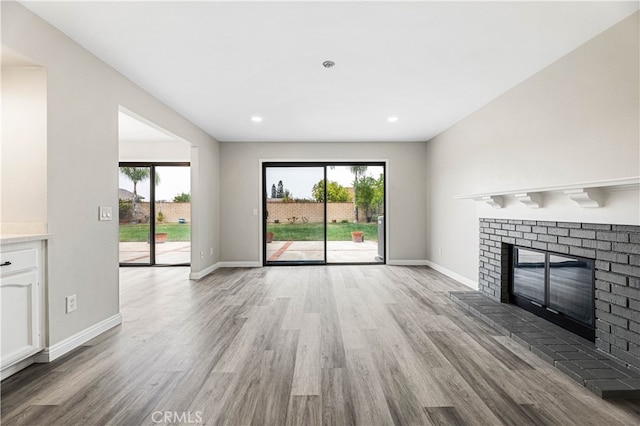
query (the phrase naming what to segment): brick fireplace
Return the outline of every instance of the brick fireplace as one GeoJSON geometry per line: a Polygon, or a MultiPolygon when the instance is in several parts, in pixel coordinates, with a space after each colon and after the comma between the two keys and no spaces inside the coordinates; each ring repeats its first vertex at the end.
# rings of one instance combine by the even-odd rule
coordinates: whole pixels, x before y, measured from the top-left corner
{"type": "Polygon", "coordinates": [[[525,247],[595,260],[595,344],[601,350],[632,366],[640,368],[640,226],[567,222],[480,218],[479,274],[478,279],[479,290],[491,298],[505,303],[509,303],[510,255],[513,246],[525,247]]]}

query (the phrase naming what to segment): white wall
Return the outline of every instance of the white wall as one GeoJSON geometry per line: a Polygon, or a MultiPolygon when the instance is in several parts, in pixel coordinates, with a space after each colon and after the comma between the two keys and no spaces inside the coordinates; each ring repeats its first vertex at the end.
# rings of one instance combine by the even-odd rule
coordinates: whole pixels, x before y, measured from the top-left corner
{"type": "Polygon", "coordinates": [[[120,141],[119,158],[120,162],[190,162],[191,148],[189,143],[177,140],[175,141],[132,141],[120,141]]]}
{"type": "Polygon", "coordinates": [[[553,195],[548,198],[543,209],[531,210],[514,201],[501,210],[494,210],[469,200],[454,200],[456,195],[565,185],[579,183],[640,176],[639,121],[639,23],[637,13],[583,45],[428,142],[427,154],[429,206],[428,229],[428,257],[430,261],[471,280],[477,281],[478,216],[501,217],[608,223],[640,224],[638,190],[611,193],[603,209],[580,209],[570,200],[553,195]]]}
{"type": "MultiPolygon", "coordinates": [[[[2,135],[0,176],[2,185],[0,218],[3,225],[34,224],[42,231],[46,231],[47,213],[47,78],[46,69],[39,67],[2,67],[2,135]]],[[[6,232],[11,232],[9,227],[3,226],[6,232]]]]}
{"type": "Polygon", "coordinates": [[[426,174],[424,159],[426,155],[426,143],[221,143],[221,221],[221,234],[222,260],[226,262],[260,263],[261,259],[260,215],[252,216],[253,209],[261,209],[261,169],[260,160],[269,161],[287,160],[296,161],[341,161],[388,160],[386,175],[388,206],[387,214],[389,231],[388,263],[408,262],[420,264],[426,261],[426,224],[423,218],[427,217],[425,184],[426,174]]]}
{"type": "Polygon", "coordinates": [[[198,152],[192,178],[202,180],[198,193],[193,192],[193,220],[199,221],[192,243],[195,251],[215,248],[215,256],[193,259],[192,270],[202,270],[215,263],[219,252],[218,237],[218,144],[212,138],[128,80],[50,25],[15,2],[2,2],[2,44],[33,62],[46,68],[48,77],[47,110],[47,213],[48,229],[54,235],[49,244],[48,285],[48,344],[52,345],[119,313],[118,254],[118,221],[98,222],[98,206],[113,206],[117,212],[118,196],[118,110],[121,106],[190,142],[198,152]],[[64,297],[71,294],[78,294],[78,310],[70,314],[64,312],[64,297]]]}
{"type": "Polygon", "coordinates": [[[121,110],[118,115],[119,125],[119,161],[124,162],[189,162],[191,154],[191,144],[187,141],[181,139],[152,123],[147,122],[142,118],[129,111],[128,113],[121,110]]]}

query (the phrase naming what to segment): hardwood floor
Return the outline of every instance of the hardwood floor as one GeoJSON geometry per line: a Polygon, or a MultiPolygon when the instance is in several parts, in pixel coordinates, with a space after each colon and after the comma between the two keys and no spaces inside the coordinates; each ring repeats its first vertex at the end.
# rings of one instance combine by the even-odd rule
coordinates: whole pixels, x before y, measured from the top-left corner
{"type": "Polygon", "coordinates": [[[373,265],[289,267],[220,270],[199,282],[189,281],[187,268],[121,268],[121,300],[124,323],[53,363],[34,365],[2,382],[2,425],[141,425],[166,424],[251,425],[636,425],[640,423],[640,401],[603,401],[507,338],[467,314],[446,297],[449,291],[468,289],[429,268],[373,265]]]}

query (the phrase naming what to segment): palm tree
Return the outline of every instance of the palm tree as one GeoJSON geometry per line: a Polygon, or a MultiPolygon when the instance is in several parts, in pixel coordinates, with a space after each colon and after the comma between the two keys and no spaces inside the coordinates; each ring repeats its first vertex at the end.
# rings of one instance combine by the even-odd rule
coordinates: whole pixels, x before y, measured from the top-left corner
{"type": "MultiPolygon", "coordinates": [[[[120,167],[120,172],[130,180],[132,181],[133,185],[133,194],[134,194],[132,203],[133,205],[133,211],[134,219],[137,215],[137,211],[136,204],[138,200],[137,187],[138,182],[142,182],[148,180],[150,177],[151,170],[150,167],[120,167]]],[[[155,172],[155,185],[158,186],[160,182],[159,174],[155,172]]]]}
{"type": "MultiPolygon", "coordinates": [[[[362,165],[358,166],[350,166],[350,170],[354,175],[354,200],[355,198],[356,192],[356,188],[360,177],[365,173],[367,169],[367,165],[362,165]]],[[[359,221],[358,213],[358,209],[356,206],[355,211],[355,215],[356,223],[360,222],[359,221]]]]}

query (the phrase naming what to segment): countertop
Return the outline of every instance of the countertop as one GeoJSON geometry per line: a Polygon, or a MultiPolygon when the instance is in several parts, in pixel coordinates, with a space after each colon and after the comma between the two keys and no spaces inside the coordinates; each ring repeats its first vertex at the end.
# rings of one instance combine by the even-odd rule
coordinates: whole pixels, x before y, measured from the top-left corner
{"type": "Polygon", "coordinates": [[[46,233],[39,233],[37,234],[4,234],[0,235],[0,245],[11,244],[16,243],[36,241],[47,240],[51,238],[52,234],[46,233]]]}

